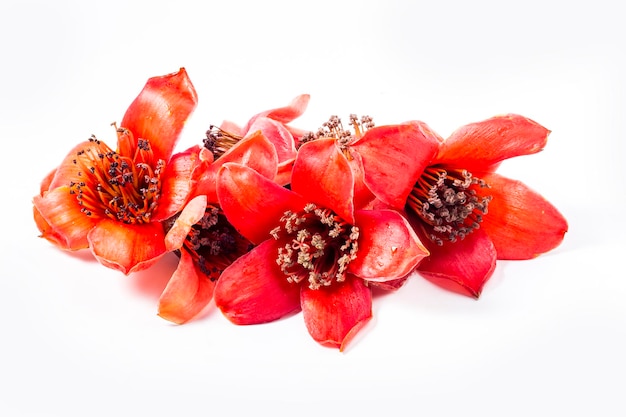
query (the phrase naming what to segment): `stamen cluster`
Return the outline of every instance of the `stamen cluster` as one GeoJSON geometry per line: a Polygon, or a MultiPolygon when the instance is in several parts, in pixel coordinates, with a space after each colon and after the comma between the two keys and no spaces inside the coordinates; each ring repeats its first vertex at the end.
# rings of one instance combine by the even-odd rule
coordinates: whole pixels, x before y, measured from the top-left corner
{"type": "MultiPolygon", "coordinates": [[[[132,158],[118,154],[94,136],[88,139],[94,146],[78,151],[73,162],[78,168],[77,175],[82,180],[70,182],[70,193],[75,194],[82,212],[88,216],[96,215],[108,217],[127,224],[148,223],[157,205],[161,188],[161,175],[165,167],[165,162],[160,159],[153,165],[153,155],[148,140],[138,139],[137,148],[132,158]]],[[[119,129],[117,133],[131,134],[125,130],[119,129]]]]}
{"type": "MultiPolygon", "coordinates": [[[[228,221],[219,207],[208,205],[202,218],[195,224],[191,228],[184,243],[184,249],[190,253],[201,270],[213,283],[217,280],[225,268],[241,255],[252,249],[253,245],[236,231],[228,221]]],[[[167,231],[174,223],[177,216],[165,222],[165,227],[167,231]]]]}
{"type": "Polygon", "coordinates": [[[203,143],[205,147],[212,152],[214,159],[218,159],[220,157],[227,151],[240,141],[242,137],[223,130],[212,124],[206,132],[206,138],[203,139],[203,143]]]}
{"type": "Polygon", "coordinates": [[[416,214],[429,226],[431,231],[430,239],[440,246],[446,241],[454,242],[458,239],[462,239],[479,227],[482,220],[482,216],[488,212],[488,205],[493,197],[477,195],[475,187],[484,188],[490,187],[482,180],[475,177],[466,170],[447,170],[442,167],[428,167],[414,187],[407,201],[407,208],[416,214]]]}
{"type": "Polygon", "coordinates": [[[301,212],[297,213],[286,211],[280,220],[281,225],[270,232],[276,240],[284,240],[284,246],[280,247],[276,261],[289,282],[298,283],[306,279],[311,289],[317,289],[328,286],[335,282],[341,282],[345,280],[346,270],[350,262],[356,258],[358,247],[359,230],[357,226],[350,225],[329,209],[319,208],[314,204],[307,204],[301,212]]]}
{"type": "Polygon", "coordinates": [[[373,128],[375,125],[371,116],[363,116],[360,118],[355,114],[350,114],[350,124],[352,130],[344,128],[341,119],[335,115],[331,116],[328,121],[323,124],[316,132],[309,132],[303,135],[300,141],[302,144],[314,140],[322,138],[332,138],[337,139],[340,147],[347,147],[350,143],[359,138],[369,129],[373,128]]]}

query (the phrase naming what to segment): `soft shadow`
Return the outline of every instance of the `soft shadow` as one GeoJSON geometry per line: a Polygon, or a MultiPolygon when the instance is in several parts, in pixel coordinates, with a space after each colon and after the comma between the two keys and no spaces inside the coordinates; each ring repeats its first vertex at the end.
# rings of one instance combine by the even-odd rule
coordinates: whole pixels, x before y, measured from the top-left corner
{"type": "Polygon", "coordinates": [[[175,271],[179,262],[179,258],[174,253],[168,253],[153,266],[146,270],[134,273],[130,276],[131,288],[141,294],[154,299],[158,300],[170,278],[175,271]]]}

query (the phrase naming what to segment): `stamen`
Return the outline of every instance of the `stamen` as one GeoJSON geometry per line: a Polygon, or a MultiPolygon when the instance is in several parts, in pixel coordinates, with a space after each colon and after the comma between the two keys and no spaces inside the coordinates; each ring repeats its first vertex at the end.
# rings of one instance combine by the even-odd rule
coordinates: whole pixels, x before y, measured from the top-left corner
{"type": "Polygon", "coordinates": [[[488,205],[493,197],[477,194],[477,189],[489,188],[489,185],[466,170],[452,169],[441,166],[431,166],[426,169],[422,176],[418,179],[407,200],[407,210],[417,215],[425,224],[430,231],[430,239],[440,246],[446,241],[454,242],[465,237],[480,227],[483,217],[488,211],[488,205]]]}
{"type": "Polygon", "coordinates": [[[359,119],[356,114],[350,114],[350,125],[353,131],[344,128],[340,118],[335,115],[331,116],[328,121],[324,123],[316,132],[309,132],[303,135],[300,140],[299,146],[307,142],[323,138],[332,138],[337,139],[340,148],[344,149],[348,147],[350,143],[359,138],[369,129],[373,128],[375,125],[371,116],[363,116],[359,119]]]}
{"type": "MultiPolygon", "coordinates": [[[[190,253],[195,263],[206,276],[213,282],[217,280],[224,269],[240,256],[252,249],[253,245],[235,230],[228,221],[219,207],[208,205],[203,216],[191,229],[182,248],[190,253]]],[[[173,217],[164,222],[165,231],[170,229],[178,216],[173,217]]]]}
{"type": "Polygon", "coordinates": [[[281,241],[282,245],[279,249],[276,261],[289,282],[298,283],[306,280],[310,289],[317,289],[328,286],[335,282],[345,281],[347,268],[350,262],[356,258],[358,249],[359,228],[349,224],[329,209],[318,208],[315,204],[307,204],[302,211],[297,213],[286,211],[280,220],[281,225],[270,232],[274,239],[281,241]]]}
{"type": "MultiPolygon", "coordinates": [[[[161,175],[166,163],[162,160],[152,163],[153,155],[148,140],[139,139],[135,152],[132,158],[113,151],[104,143],[93,136],[88,140],[94,145],[77,152],[76,157],[73,161],[77,168],[77,175],[82,180],[78,182],[74,181],[70,182],[70,194],[75,195],[83,213],[89,216],[94,215],[111,218],[128,224],[145,223],[149,222],[153,211],[156,209],[161,187],[161,175]]],[[[128,139],[125,143],[129,143],[132,134],[126,129],[117,129],[118,134],[128,139]]]]}
{"type": "Polygon", "coordinates": [[[220,157],[242,139],[242,137],[225,131],[214,125],[210,125],[210,129],[206,131],[206,137],[203,141],[205,147],[211,151],[215,160],[220,157]]]}

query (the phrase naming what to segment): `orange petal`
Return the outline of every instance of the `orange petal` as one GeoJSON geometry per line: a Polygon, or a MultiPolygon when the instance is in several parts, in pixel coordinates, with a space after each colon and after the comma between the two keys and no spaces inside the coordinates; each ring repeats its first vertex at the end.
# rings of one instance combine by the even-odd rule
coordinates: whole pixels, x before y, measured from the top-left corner
{"type": "Polygon", "coordinates": [[[62,186],[47,192],[42,196],[35,196],[33,200],[35,211],[35,220],[42,233],[42,237],[44,237],[62,249],[71,250],[83,249],[88,247],[88,242],[87,238],[88,232],[101,220],[94,216],[88,216],[80,211],[80,205],[78,204],[75,196],[70,194],[69,186],[62,186]]]}
{"type": "Polygon", "coordinates": [[[192,319],[196,316],[208,305],[212,298],[215,285],[194,263],[192,257],[186,250],[182,250],[180,261],[176,270],[170,279],[159,300],[159,304],[158,315],[167,320],[178,324],[182,324],[192,319]]]}
{"type": "Polygon", "coordinates": [[[202,195],[194,198],[188,203],[175,221],[172,227],[167,233],[165,237],[165,246],[167,251],[173,251],[181,248],[193,225],[200,221],[204,216],[207,205],[207,200],[206,196],[202,195]]]}
{"type": "Polygon", "coordinates": [[[513,114],[494,117],[481,122],[469,124],[458,129],[442,144],[437,160],[439,163],[461,167],[470,171],[476,170],[480,171],[503,160],[517,156],[531,154],[538,152],[544,148],[550,131],[537,123],[525,117],[513,114]]]}
{"type": "Polygon", "coordinates": [[[481,226],[488,234],[497,251],[498,259],[531,259],[558,246],[562,241],[569,225],[563,216],[555,207],[539,194],[529,188],[521,182],[507,178],[497,174],[490,174],[480,176],[492,187],[487,191],[493,198],[488,207],[489,212],[484,217],[481,226]]]}
{"type": "Polygon", "coordinates": [[[166,252],[163,227],[160,223],[134,224],[126,224],[108,219],[103,219],[88,233],[88,240],[94,256],[104,265],[110,268],[118,270],[126,274],[146,269],[154,264],[166,252]]]}
{"type": "Polygon", "coordinates": [[[345,282],[339,283],[334,283],[330,286],[314,290],[305,285],[301,288],[301,305],[306,326],[313,339],[323,345],[344,349],[347,344],[372,317],[372,298],[371,291],[361,279],[348,275],[345,282]]]}
{"type": "Polygon", "coordinates": [[[209,164],[202,161],[200,154],[202,149],[198,146],[194,146],[184,151],[173,155],[166,167],[161,186],[161,194],[158,201],[158,205],[151,219],[153,221],[161,221],[169,218],[181,210],[195,189],[199,173],[209,164]]]}
{"type": "MultiPolygon", "coordinates": [[[[135,142],[140,138],[148,140],[154,155],[155,159],[162,159],[167,162],[171,155],[186,121],[197,105],[197,94],[185,69],[181,68],[178,72],[150,78],[142,90],[128,108],[121,123],[121,127],[128,129],[132,132],[135,142]]],[[[119,143],[119,153],[128,156],[134,155],[136,143],[119,143]]]]}

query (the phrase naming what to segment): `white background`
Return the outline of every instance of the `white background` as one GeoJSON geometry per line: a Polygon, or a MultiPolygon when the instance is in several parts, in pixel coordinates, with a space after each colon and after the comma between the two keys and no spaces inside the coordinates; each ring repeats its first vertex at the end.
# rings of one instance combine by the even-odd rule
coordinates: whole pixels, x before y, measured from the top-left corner
{"type": "Polygon", "coordinates": [[[5,0],[0,3],[1,242],[0,259],[0,416],[229,415],[271,412],[275,415],[369,415],[482,416],[625,415],[626,347],[625,219],[624,130],[626,32],[618,2],[610,1],[357,1],[144,2],[30,1],[5,0]],[[32,200],[42,179],[74,145],[93,133],[114,147],[113,121],[118,121],[149,77],[173,72],[185,66],[201,100],[181,139],[179,150],[200,142],[208,126],[228,118],[241,124],[258,111],[286,104],[300,92],[313,95],[307,113],[294,125],[314,130],[331,115],[370,114],[379,125],[420,118],[445,137],[461,125],[508,112],[522,113],[553,130],[544,152],[504,163],[499,171],[529,184],[556,205],[568,219],[571,228],[560,248],[531,261],[501,262],[478,301],[443,291],[417,275],[396,293],[374,299],[374,318],[344,353],[321,347],[309,337],[300,314],[268,325],[238,327],[228,322],[212,304],[202,318],[181,327],[167,323],[156,315],[157,298],[177,261],[172,255],[153,270],[127,277],[98,265],[88,253],[65,254],[40,237],[32,219],[32,200]]]}

